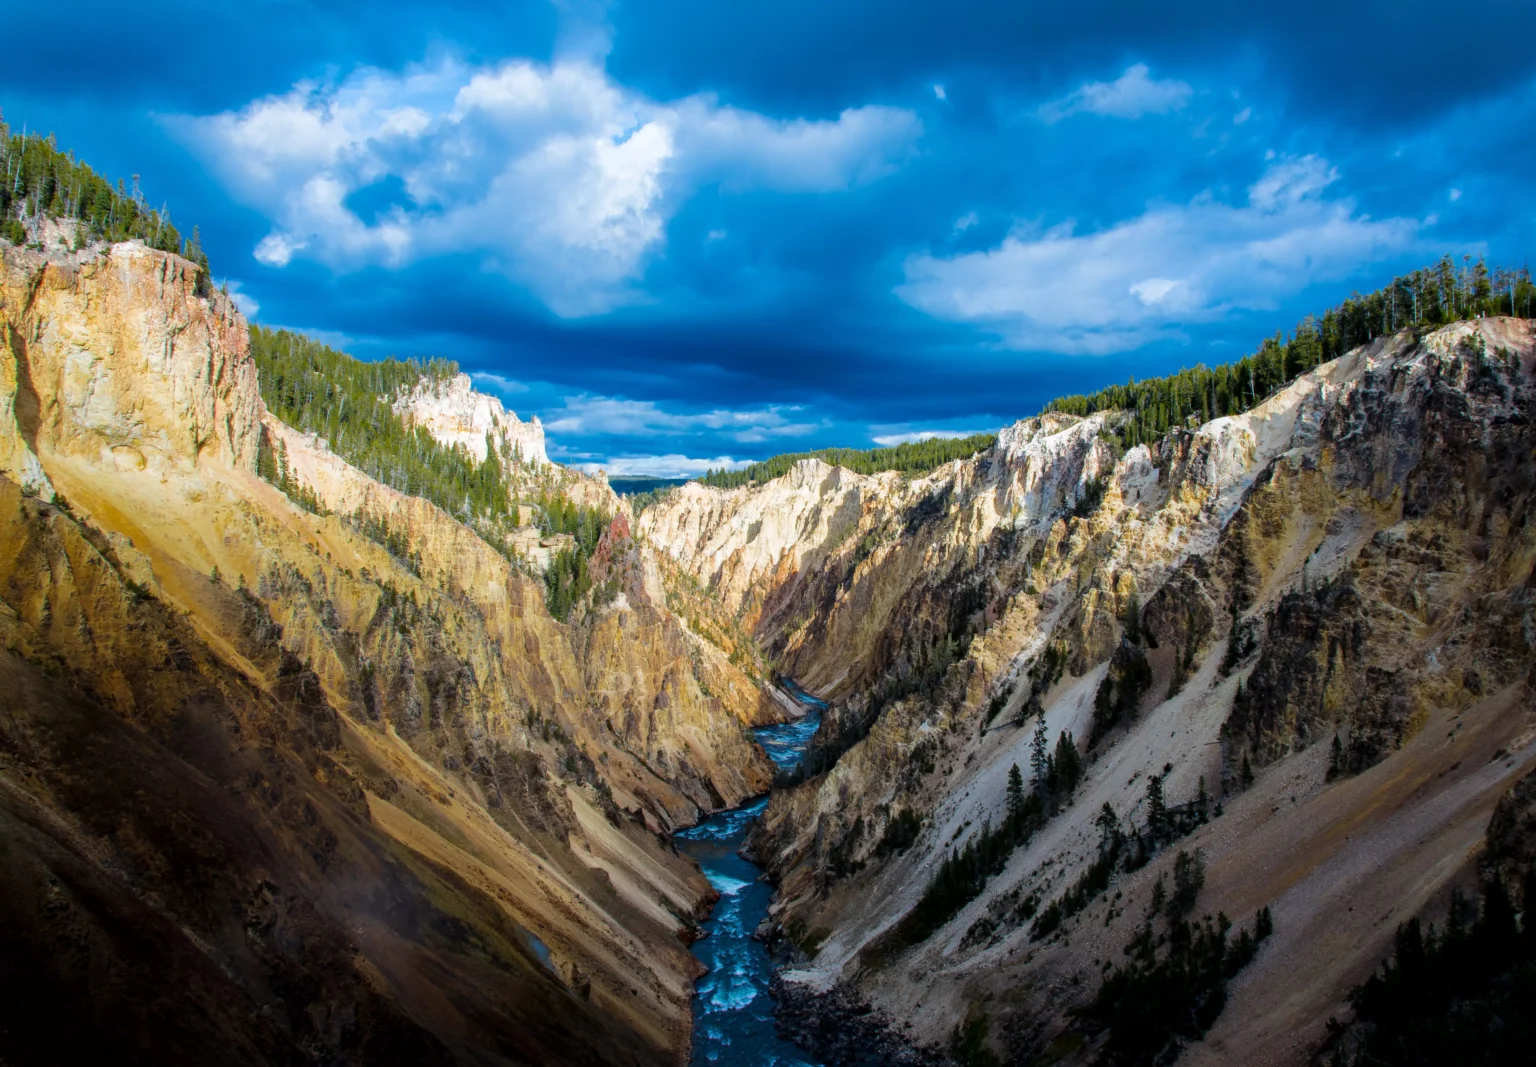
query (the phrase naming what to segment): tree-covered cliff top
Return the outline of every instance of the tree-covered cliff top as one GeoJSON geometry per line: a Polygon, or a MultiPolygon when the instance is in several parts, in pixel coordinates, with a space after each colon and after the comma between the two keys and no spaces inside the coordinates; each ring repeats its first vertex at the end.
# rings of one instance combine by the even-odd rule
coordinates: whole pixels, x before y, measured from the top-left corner
{"type": "MultiPolygon", "coordinates": [[[[1436,264],[1398,278],[1381,289],[1365,295],[1356,294],[1319,316],[1307,316],[1289,336],[1279,333],[1265,340],[1256,352],[1237,361],[1210,368],[1200,365],[1170,375],[1106,387],[1093,393],[1064,396],[1048,402],[1041,411],[1085,416],[1100,411],[1125,411],[1129,415],[1114,432],[1122,449],[1159,440],[1172,428],[1244,412],[1302,374],[1380,336],[1410,327],[1434,328],[1461,319],[1490,315],[1536,318],[1536,289],[1528,269],[1492,268],[1466,258],[1459,269],[1449,255],[1436,264]]],[[[870,450],[838,448],[776,456],[735,471],[711,471],[698,481],[723,489],[782,477],[801,459],[814,458],[864,474],[888,470],[923,473],[953,459],[967,458],[993,445],[996,434],[981,434],[961,439],[939,439],[870,450]]]]}
{"type": "Polygon", "coordinates": [[[872,449],[833,448],[776,456],[735,471],[713,470],[698,479],[701,483],[721,488],[733,488],[756,482],[765,482],[785,474],[799,461],[812,458],[862,474],[872,474],[891,470],[909,473],[924,473],[952,460],[967,458],[992,446],[996,439],[996,433],[983,433],[961,438],[937,438],[872,449]]]}
{"type": "Polygon", "coordinates": [[[78,221],[77,246],[96,240],[108,241],[139,240],[153,248],[181,254],[195,262],[207,273],[208,264],[195,227],[193,239],[184,241],[165,208],[151,209],[140,191],[136,174],[130,190],[120,178],[115,185],[67,152],[60,151],[52,135],[13,131],[0,115],[0,166],[5,176],[0,188],[0,237],[20,246],[30,240],[29,227],[42,218],[70,219],[78,221]]]}
{"type": "Polygon", "coordinates": [[[1167,376],[1110,386],[1090,394],[1066,396],[1049,402],[1043,410],[1082,415],[1114,409],[1131,413],[1116,431],[1122,448],[1156,441],[1174,427],[1244,412],[1302,374],[1380,336],[1411,327],[1435,328],[1457,320],[1489,315],[1510,315],[1529,318],[1536,314],[1536,293],[1528,269],[1488,268],[1484,262],[1465,260],[1460,270],[1448,255],[1435,265],[1397,278],[1389,285],[1367,295],[1356,294],[1322,315],[1306,317],[1288,337],[1280,333],[1264,341],[1257,352],[1238,361],[1210,368],[1201,365],[1167,376]]]}

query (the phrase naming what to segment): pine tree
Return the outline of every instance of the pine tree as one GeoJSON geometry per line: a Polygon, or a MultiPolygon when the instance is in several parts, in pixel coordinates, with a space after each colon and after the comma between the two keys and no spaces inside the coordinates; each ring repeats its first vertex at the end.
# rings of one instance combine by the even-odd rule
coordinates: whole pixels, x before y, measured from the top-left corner
{"type": "Polygon", "coordinates": [[[1008,774],[1006,807],[1008,824],[1015,830],[1023,824],[1025,803],[1022,776],[1017,763],[1012,763],[1008,774]]]}
{"type": "Polygon", "coordinates": [[[1197,848],[1193,854],[1181,849],[1175,859],[1173,896],[1169,903],[1169,918],[1178,918],[1192,909],[1204,882],[1205,868],[1203,851],[1197,848]]]}
{"type": "Polygon", "coordinates": [[[1164,793],[1163,777],[1159,773],[1149,777],[1147,791],[1147,823],[1149,836],[1156,842],[1165,831],[1167,822],[1167,811],[1164,793]]]}
{"type": "Polygon", "coordinates": [[[1047,732],[1044,714],[1038,717],[1035,731],[1031,744],[1030,760],[1033,787],[1037,793],[1043,793],[1046,789],[1049,769],[1047,747],[1047,732]]]}
{"type": "Polygon", "coordinates": [[[1141,610],[1138,592],[1133,590],[1129,595],[1122,618],[1125,639],[1133,644],[1140,644],[1142,639],[1140,620],[1141,610]]]}
{"type": "Polygon", "coordinates": [[[1057,790],[1068,799],[1082,777],[1082,762],[1073,737],[1070,732],[1064,732],[1059,736],[1053,760],[1057,790]]]}
{"type": "Polygon", "coordinates": [[[1110,804],[1106,801],[1094,821],[1100,832],[1099,852],[1101,856],[1117,852],[1123,837],[1118,818],[1110,804]]]}

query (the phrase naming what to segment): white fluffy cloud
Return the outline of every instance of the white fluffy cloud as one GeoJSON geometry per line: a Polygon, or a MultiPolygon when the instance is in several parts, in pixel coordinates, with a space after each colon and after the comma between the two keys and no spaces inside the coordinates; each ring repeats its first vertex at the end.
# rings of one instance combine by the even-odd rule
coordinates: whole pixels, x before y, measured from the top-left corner
{"type": "Polygon", "coordinates": [[[1193,92],[1187,83],[1175,79],[1158,80],[1151,77],[1149,68],[1144,64],[1134,64],[1126,69],[1119,78],[1112,82],[1090,81],[1060,99],[1046,103],[1039,108],[1038,115],[1045,122],[1054,123],[1081,112],[1128,119],[1137,119],[1147,114],[1160,114],[1183,108],[1193,92]]]}
{"type": "Polygon", "coordinates": [[[618,84],[590,59],[541,64],[520,60],[480,68],[449,61],[395,72],[363,69],[335,84],[300,83],[287,93],[256,100],[240,111],[170,120],[172,125],[237,196],[269,216],[275,228],[253,250],[260,262],[279,267],[306,255],[343,270],[371,263],[398,266],[425,256],[469,251],[481,254],[563,316],[591,315],[638,298],[634,283],[665,236],[666,223],[684,197],[704,184],[795,192],[833,192],[880,178],[909,158],[922,127],[911,111],[879,106],[849,108],[833,120],[780,119],[721,105],[709,95],[658,103],[618,84]]]}
{"type": "Polygon", "coordinates": [[[1043,231],[1015,230],[994,249],[946,258],[926,254],[909,257],[898,296],[936,318],[974,323],[995,331],[1009,347],[1092,354],[1122,351],[1176,333],[1178,324],[1212,320],[1231,309],[1264,307],[1313,283],[1342,277],[1366,262],[1405,249],[1414,242],[1422,223],[1404,218],[1377,220],[1356,213],[1353,200],[1323,195],[1338,176],[1325,160],[1311,156],[1275,162],[1249,189],[1246,205],[1228,205],[1206,194],[1185,205],[1153,206],[1140,216],[1093,233],[1077,234],[1071,222],[1043,231]]]}
{"type": "Polygon", "coordinates": [[[482,390],[496,394],[504,398],[529,392],[529,385],[503,375],[487,372],[473,372],[470,376],[475,385],[482,390]]]}
{"type": "Polygon", "coordinates": [[[743,444],[761,443],[771,439],[803,436],[830,425],[824,420],[805,420],[799,406],[776,406],[742,410],[720,409],[696,413],[669,412],[653,402],[583,394],[564,398],[563,407],[545,414],[545,427],[550,434],[627,436],[631,437],[668,436],[702,433],[724,436],[743,444]]]}
{"type": "Polygon", "coordinates": [[[964,438],[983,432],[979,430],[954,430],[941,429],[931,430],[907,431],[876,435],[871,439],[880,447],[891,447],[899,444],[940,439],[964,438]]]}

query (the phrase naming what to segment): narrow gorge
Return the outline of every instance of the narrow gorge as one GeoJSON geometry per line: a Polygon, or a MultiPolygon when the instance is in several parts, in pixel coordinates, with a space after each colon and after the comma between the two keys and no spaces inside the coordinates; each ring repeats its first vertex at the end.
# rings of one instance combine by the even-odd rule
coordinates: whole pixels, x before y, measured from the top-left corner
{"type": "Polygon", "coordinates": [[[0,1063],[443,1064],[1309,1064],[1365,1046],[1363,986],[1401,946],[1409,920],[1475,931],[1478,893],[1513,932],[1536,855],[1536,421],[1536,337],[1531,320],[1492,314],[1383,330],[1339,356],[1292,367],[1219,418],[1213,390],[1151,433],[1140,408],[1068,403],[1009,426],[973,454],[925,469],[860,473],[807,456],[778,476],[728,489],[694,480],[633,505],[605,481],[550,462],[542,423],[521,420],[450,364],[362,363],[297,334],[252,327],[196,260],[139,240],[95,241],[67,220],[45,219],[25,243],[0,242],[0,864],[0,1063]]]}

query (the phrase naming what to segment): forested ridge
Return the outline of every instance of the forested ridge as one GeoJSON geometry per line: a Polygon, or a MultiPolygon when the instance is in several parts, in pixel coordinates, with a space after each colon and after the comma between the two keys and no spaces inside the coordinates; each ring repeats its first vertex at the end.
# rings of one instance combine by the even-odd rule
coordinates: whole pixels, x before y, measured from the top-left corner
{"type": "Polygon", "coordinates": [[[492,449],[481,463],[465,449],[443,447],[423,428],[410,426],[393,408],[394,400],[422,380],[443,381],[459,373],[456,363],[439,359],[362,361],[294,332],[252,326],[250,333],[263,398],[269,410],[290,427],[325,438],[332,450],[375,480],[408,495],[422,496],[463,521],[506,514],[510,503],[502,465],[509,460],[492,449]]]}
{"type": "MultiPolygon", "coordinates": [[[[1488,314],[1536,318],[1536,289],[1528,269],[1493,268],[1465,257],[1460,268],[1449,255],[1433,265],[1394,279],[1389,285],[1366,295],[1356,294],[1318,316],[1307,316],[1289,336],[1282,332],[1264,341],[1256,352],[1237,361],[1208,368],[1201,364],[1170,375],[1109,386],[1096,392],[1058,397],[1041,410],[1083,416],[1102,411],[1124,411],[1128,415],[1111,433],[1122,449],[1160,440],[1170,430],[1244,412],[1302,374],[1380,336],[1407,328],[1432,328],[1488,314]]],[[[865,475],[890,470],[921,474],[951,460],[967,458],[993,445],[996,434],[981,434],[959,439],[938,439],[870,450],[835,448],[776,456],[734,471],[713,470],[697,480],[720,488],[733,488],[782,476],[800,460],[814,457],[865,475]]]]}
{"type": "Polygon", "coordinates": [[[704,484],[727,489],[774,479],[786,473],[799,461],[813,458],[863,475],[893,470],[908,473],[923,473],[955,459],[965,459],[992,446],[996,439],[996,433],[982,433],[960,438],[938,438],[873,449],[831,448],[807,452],[779,455],[734,471],[712,470],[697,480],[704,484]]]}
{"type": "MultiPolygon", "coordinates": [[[[443,359],[362,361],[295,332],[251,326],[251,343],[263,398],[270,412],[289,426],[325,439],[331,450],[375,480],[408,495],[425,498],[476,529],[492,545],[508,554],[507,536],[517,525],[513,504],[533,504],[542,534],[572,534],[574,546],[556,551],[545,577],[549,611],[562,620],[591,588],[587,564],[610,517],[597,510],[579,506],[560,493],[556,470],[532,470],[517,453],[488,440],[487,459],[480,461],[463,446],[443,446],[424,428],[411,425],[392,405],[421,382],[441,383],[459,374],[458,364],[443,359]]],[[[259,473],[284,490],[299,506],[319,510],[312,491],[291,477],[284,454],[264,444],[259,460],[259,473]]],[[[373,516],[350,516],[357,527],[411,566],[417,558],[408,543],[373,516]]]]}
{"type": "Polygon", "coordinates": [[[1357,294],[1319,316],[1307,316],[1289,336],[1279,333],[1263,342],[1258,351],[1238,361],[1210,368],[1200,365],[1171,375],[1107,387],[1092,394],[1061,397],[1048,403],[1043,410],[1083,416],[1102,411],[1124,411],[1129,416],[1113,431],[1122,449],[1157,441],[1171,429],[1244,412],[1297,377],[1381,336],[1407,328],[1434,328],[1463,319],[1487,315],[1510,315],[1529,318],[1536,314],[1536,291],[1528,269],[1488,268],[1485,262],[1465,259],[1460,269],[1448,255],[1436,264],[1395,279],[1391,284],[1364,296],[1357,294]]]}

